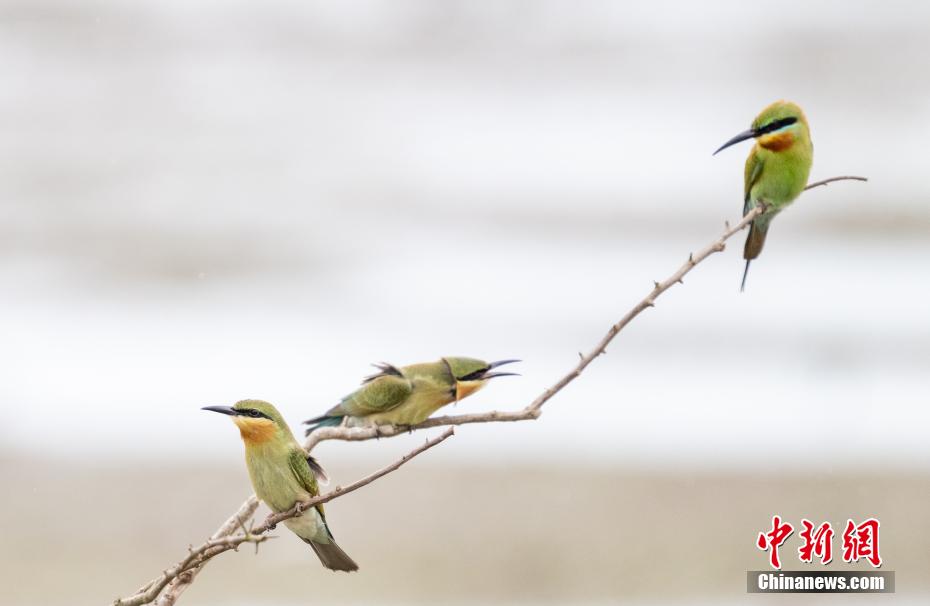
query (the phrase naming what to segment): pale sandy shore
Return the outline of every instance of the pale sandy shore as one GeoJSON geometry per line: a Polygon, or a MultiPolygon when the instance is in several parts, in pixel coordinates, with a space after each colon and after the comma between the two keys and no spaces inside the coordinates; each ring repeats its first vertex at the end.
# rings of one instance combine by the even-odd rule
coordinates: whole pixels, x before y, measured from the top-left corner
{"type": "MultiPolygon", "coordinates": [[[[749,601],[769,603],[771,596],[746,596],[745,570],[765,568],[765,556],[754,547],[754,538],[775,512],[796,523],[803,517],[843,524],[847,517],[877,516],[881,521],[881,548],[886,570],[896,570],[899,601],[916,604],[930,594],[930,526],[925,511],[930,498],[930,474],[829,473],[792,476],[616,470],[462,468],[417,464],[329,506],[330,522],[339,541],[362,566],[358,575],[336,575],[323,570],[306,547],[283,531],[280,538],[263,546],[258,558],[251,547],[215,560],[184,600],[188,604],[425,603],[608,603],[740,603],[749,601]]],[[[6,605],[103,604],[132,590],[178,558],[189,543],[200,541],[249,493],[243,470],[237,466],[164,468],[152,465],[102,469],[6,457],[0,463],[4,544],[0,601],[6,605]]],[[[794,537],[783,554],[787,569],[800,569],[794,537]]],[[[349,482],[363,470],[333,467],[335,482],[349,482]]],[[[876,603],[887,596],[857,596],[842,603],[876,603]]]]}

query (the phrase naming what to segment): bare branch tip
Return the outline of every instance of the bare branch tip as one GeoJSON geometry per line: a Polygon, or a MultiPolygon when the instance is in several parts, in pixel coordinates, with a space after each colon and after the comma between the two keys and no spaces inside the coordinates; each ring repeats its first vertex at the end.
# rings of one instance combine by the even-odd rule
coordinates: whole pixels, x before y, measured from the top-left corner
{"type": "Polygon", "coordinates": [[[808,184],[804,189],[807,190],[812,189],[819,186],[825,186],[833,182],[845,180],[851,180],[863,182],[867,182],[869,178],[858,176],[837,176],[839,177],[834,177],[808,184]]]}
{"type": "MultiPolygon", "coordinates": [[[[243,542],[253,542],[258,553],[260,543],[275,537],[264,533],[273,530],[276,523],[299,515],[311,506],[326,502],[358,489],[392,472],[411,459],[456,434],[453,425],[502,421],[518,421],[540,418],[544,404],[564,387],[597,357],[608,354],[607,348],[615,337],[645,308],[655,306],[656,299],[673,283],[684,284],[683,275],[708,256],[709,252],[725,250],[725,240],[747,226],[767,209],[766,204],[760,204],[744,215],[735,228],[727,219],[724,224],[726,232],[701,251],[697,261],[693,252],[689,253],[687,265],[674,273],[663,282],[653,281],[654,289],[643,302],[636,305],[621,319],[612,325],[607,333],[587,357],[578,351],[579,364],[524,409],[516,412],[499,412],[443,417],[428,420],[416,426],[417,429],[445,425],[449,425],[445,432],[423,444],[387,466],[344,487],[337,485],[331,492],[315,497],[307,502],[297,502],[291,511],[269,515],[261,525],[256,528],[254,516],[258,502],[254,495],[205,543],[198,547],[188,546],[188,555],[172,568],[168,569],[131,596],[114,600],[114,606],[139,606],[157,601],[159,605],[174,604],[181,592],[196,579],[197,572],[216,556],[225,551],[234,550],[243,542]],[[232,536],[237,526],[242,530],[242,535],[232,536]]],[[[336,439],[354,441],[399,435],[403,432],[396,426],[384,427],[376,426],[372,429],[353,429],[345,427],[324,428],[312,434],[304,444],[308,451],[323,440],[336,439]]],[[[865,177],[841,176],[810,184],[805,189],[841,180],[869,181],[865,177]]],[[[408,432],[415,427],[405,427],[408,432]]]]}

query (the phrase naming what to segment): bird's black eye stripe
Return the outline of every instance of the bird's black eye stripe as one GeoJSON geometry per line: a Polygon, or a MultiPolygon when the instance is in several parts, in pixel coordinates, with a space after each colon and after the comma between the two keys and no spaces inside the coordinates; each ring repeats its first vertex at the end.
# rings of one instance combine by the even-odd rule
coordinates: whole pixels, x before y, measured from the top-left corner
{"type": "Polygon", "coordinates": [[[482,378],[490,369],[490,367],[487,367],[468,374],[458,379],[458,380],[463,381],[477,380],[482,378]]]}
{"type": "Polygon", "coordinates": [[[773,132],[797,122],[797,117],[788,117],[774,121],[762,127],[759,131],[760,135],[773,132]]]}
{"type": "Polygon", "coordinates": [[[253,418],[265,418],[270,420],[269,416],[257,410],[253,409],[245,409],[240,411],[239,410],[239,414],[253,418]]]}

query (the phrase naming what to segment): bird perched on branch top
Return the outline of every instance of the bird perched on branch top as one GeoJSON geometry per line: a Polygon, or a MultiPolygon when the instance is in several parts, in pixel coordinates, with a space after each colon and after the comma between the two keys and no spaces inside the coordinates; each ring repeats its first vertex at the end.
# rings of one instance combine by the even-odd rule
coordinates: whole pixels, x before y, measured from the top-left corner
{"type": "Polygon", "coordinates": [[[482,388],[487,381],[495,377],[517,375],[509,372],[493,372],[494,368],[520,360],[504,360],[490,363],[477,359],[462,357],[445,357],[436,362],[416,364],[400,367],[384,363],[375,365],[379,372],[364,379],[362,386],[324,414],[307,421],[307,436],[319,427],[340,425],[345,421],[349,426],[390,424],[410,426],[421,423],[443,406],[461,400],[482,388]]]}
{"type": "MultiPolygon", "coordinates": [[[[313,458],[309,457],[297,442],[282,416],[272,404],[258,400],[243,400],[232,406],[209,406],[202,409],[229,415],[238,427],[245,446],[246,462],[255,493],[275,513],[289,511],[299,501],[307,501],[319,494],[317,478],[325,479],[325,474],[313,458]]],[[[283,524],[311,546],[326,568],[341,571],[355,571],[359,567],[336,543],[326,521],[322,503],[295,517],[285,520],[283,524]]]]}
{"type": "Polygon", "coordinates": [[[777,101],[764,109],[754,120],[750,129],[735,136],[722,145],[713,155],[734,144],[755,137],[756,142],[747,159],[745,167],[744,216],[758,205],[764,205],[764,212],[753,220],[744,248],[745,267],[740,291],[744,290],[750,262],[759,255],[763,247],[769,225],[775,215],[796,199],[806,186],[812,164],[813,150],[808,123],[802,109],[794,103],[786,101],[777,101]]]}

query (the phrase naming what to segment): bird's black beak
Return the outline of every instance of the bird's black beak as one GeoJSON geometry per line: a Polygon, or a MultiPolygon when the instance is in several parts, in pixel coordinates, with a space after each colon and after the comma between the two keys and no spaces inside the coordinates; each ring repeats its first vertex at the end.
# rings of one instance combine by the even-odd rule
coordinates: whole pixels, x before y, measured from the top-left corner
{"type": "Polygon", "coordinates": [[[762,133],[755,129],[749,129],[734,136],[715,151],[712,155],[715,155],[724,149],[745,140],[757,137],[762,133]]]}
{"type": "Polygon", "coordinates": [[[482,380],[488,380],[492,378],[500,377],[505,376],[522,376],[518,373],[506,372],[492,372],[485,374],[482,378],[482,380]]]}
{"type": "Polygon", "coordinates": [[[233,407],[225,406],[207,406],[202,408],[202,410],[212,411],[227,415],[236,415],[239,413],[233,407]]]}
{"type": "Polygon", "coordinates": [[[493,362],[488,365],[488,368],[491,369],[508,364],[520,362],[522,361],[518,359],[507,359],[509,360],[504,360],[493,362]]]}
{"type": "MultiPolygon", "coordinates": [[[[491,378],[505,376],[520,376],[519,373],[503,372],[489,372],[483,375],[482,379],[486,380],[491,378]]],[[[493,362],[488,365],[489,370],[508,364],[519,362],[522,360],[514,359],[507,359],[509,360],[504,360],[493,362]]]]}

